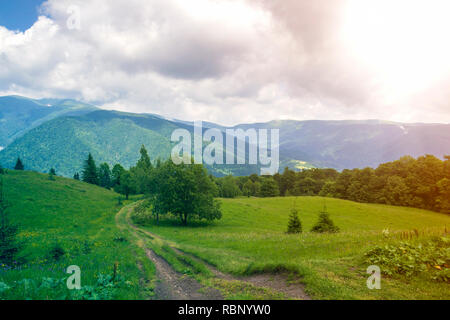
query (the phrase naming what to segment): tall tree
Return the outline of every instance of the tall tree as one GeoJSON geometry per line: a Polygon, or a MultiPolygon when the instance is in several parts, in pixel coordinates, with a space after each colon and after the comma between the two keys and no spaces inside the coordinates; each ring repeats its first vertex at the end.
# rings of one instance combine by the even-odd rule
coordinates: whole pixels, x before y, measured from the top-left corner
{"type": "Polygon", "coordinates": [[[99,185],[102,187],[109,189],[112,185],[111,180],[111,171],[109,165],[106,163],[102,163],[104,164],[101,164],[98,170],[99,181],[99,185]]]}
{"type": "Polygon", "coordinates": [[[53,168],[52,167],[49,171],[49,180],[55,180],[56,172],[57,171],[53,168]]]}
{"type": "Polygon", "coordinates": [[[269,178],[264,178],[261,187],[260,195],[263,197],[275,197],[279,196],[279,188],[277,182],[271,177],[267,177],[269,178]]]}
{"type": "Polygon", "coordinates": [[[437,183],[438,191],[439,189],[439,194],[436,200],[436,205],[441,212],[445,213],[450,214],[450,179],[444,178],[437,183]]]}
{"type": "Polygon", "coordinates": [[[151,161],[151,160],[146,149],[144,145],[142,145],[140,151],[141,158],[138,160],[137,167],[142,169],[147,172],[145,173],[150,173],[153,167],[151,161]]]}
{"type": "Polygon", "coordinates": [[[336,193],[336,182],[334,181],[327,181],[322,188],[319,194],[320,196],[327,197],[333,197],[336,193]]]}
{"type": "Polygon", "coordinates": [[[22,170],[20,171],[24,170],[24,166],[20,158],[21,157],[19,157],[16,162],[14,169],[17,170],[22,170]]]}
{"type": "Polygon", "coordinates": [[[319,182],[311,177],[308,177],[297,180],[295,183],[295,186],[293,192],[294,194],[299,196],[302,195],[302,196],[307,195],[314,195],[317,188],[319,188],[319,182]]]}
{"type": "Polygon", "coordinates": [[[112,172],[112,186],[115,187],[116,185],[120,185],[120,181],[121,177],[126,171],[120,164],[117,164],[113,167],[112,172]]]}
{"type": "Polygon", "coordinates": [[[227,198],[234,198],[240,195],[241,193],[237,183],[237,179],[230,175],[219,180],[219,191],[220,197],[227,198]]]}
{"type": "Polygon", "coordinates": [[[339,198],[344,199],[348,199],[349,197],[348,193],[348,189],[352,182],[352,175],[353,177],[351,170],[344,169],[342,172],[339,176],[336,182],[335,187],[336,196],[339,198]]]}
{"type": "Polygon", "coordinates": [[[150,191],[150,176],[152,173],[153,167],[150,158],[146,149],[143,144],[140,150],[141,156],[136,165],[136,166],[130,169],[130,172],[135,183],[136,189],[137,192],[143,194],[148,194],[150,191]]]}
{"type": "Polygon", "coordinates": [[[294,171],[288,169],[290,168],[286,167],[285,170],[281,176],[280,187],[280,195],[285,196],[287,191],[293,192],[295,181],[296,176],[294,171]]]}
{"type": "Polygon", "coordinates": [[[254,182],[253,184],[252,180],[248,179],[243,186],[242,193],[243,191],[243,195],[248,197],[249,199],[252,195],[254,187],[254,182]]]}
{"type": "Polygon", "coordinates": [[[98,185],[99,185],[99,181],[98,177],[97,168],[93,157],[91,153],[89,153],[88,157],[85,161],[82,173],[82,180],[87,183],[98,185]]]}
{"type": "Polygon", "coordinates": [[[387,181],[384,187],[384,203],[392,205],[402,205],[407,206],[409,203],[408,199],[409,197],[409,190],[405,183],[405,180],[398,176],[391,176],[387,178],[387,181]]]}
{"type": "Polygon", "coordinates": [[[450,155],[447,155],[443,157],[445,158],[444,165],[444,177],[448,179],[450,179],[450,155]]]}
{"type": "Polygon", "coordinates": [[[261,183],[258,181],[254,182],[253,181],[252,190],[252,195],[256,197],[260,196],[261,192],[261,183]]]}
{"type": "Polygon", "coordinates": [[[73,178],[76,180],[80,180],[80,176],[78,172],[75,173],[73,178]]]}
{"type": "Polygon", "coordinates": [[[118,193],[125,195],[126,199],[128,200],[130,194],[134,194],[136,192],[136,188],[133,180],[131,175],[129,171],[124,171],[121,173],[120,180],[120,184],[116,184],[113,189],[118,193]]]}
{"type": "Polygon", "coordinates": [[[220,203],[213,198],[218,194],[217,186],[208,174],[206,169],[201,165],[192,164],[188,165],[184,164],[176,165],[169,159],[157,169],[152,176],[152,193],[154,209],[157,215],[171,213],[178,216],[183,224],[187,225],[189,219],[204,219],[209,221],[221,218],[222,214],[220,208],[220,203]]]}

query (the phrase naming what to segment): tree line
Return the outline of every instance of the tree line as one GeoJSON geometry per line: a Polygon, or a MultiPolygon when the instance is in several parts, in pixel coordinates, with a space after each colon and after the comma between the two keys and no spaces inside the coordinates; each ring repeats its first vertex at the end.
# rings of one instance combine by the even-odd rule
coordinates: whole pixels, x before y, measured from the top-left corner
{"type": "Polygon", "coordinates": [[[369,168],[338,171],[333,169],[310,169],[297,172],[286,168],[283,173],[265,177],[254,175],[247,177],[237,177],[229,176],[216,179],[221,197],[232,198],[239,196],[257,197],[294,196],[320,196],[344,199],[359,202],[384,204],[413,207],[441,212],[450,214],[450,156],[445,156],[443,161],[431,155],[425,155],[416,159],[410,156],[403,157],[398,160],[382,164],[375,169],[369,168]]]}
{"type": "Polygon", "coordinates": [[[102,163],[98,168],[91,153],[85,161],[81,175],[75,173],[74,178],[109,189],[113,189],[128,199],[129,195],[142,194],[148,199],[152,206],[152,211],[157,222],[163,214],[178,217],[185,226],[192,219],[213,221],[222,217],[220,202],[214,199],[219,195],[217,186],[213,176],[209,175],[204,165],[190,164],[175,165],[170,159],[166,161],[157,160],[155,164],[152,163],[146,149],[143,145],[140,150],[140,158],[136,165],[127,170],[118,163],[111,169],[107,163],[102,163]]]}
{"type": "MultiPolygon", "coordinates": [[[[144,146],[140,149],[141,157],[136,166],[126,170],[118,163],[111,171],[106,163],[97,168],[91,154],[86,161],[82,174],[82,181],[113,189],[127,197],[131,194],[144,194],[155,197],[159,188],[167,188],[167,195],[171,193],[175,200],[186,189],[181,187],[175,192],[176,187],[170,188],[168,184],[174,183],[174,176],[182,177],[187,190],[200,189],[192,192],[204,193],[201,187],[205,186],[214,197],[233,198],[241,196],[252,197],[319,196],[330,197],[366,203],[386,204],[419,208],[450,214],[450,156],[445,156],[443,160],[431,155],[427,155],[416,158],[406,156],[394,161],[381,164],[377,168],[347,169],[340,172],[334,169],[323,169],[319,168],[296,171],[286,168],[283,173],[278,173],[272,176],[260,176],[255,174],[241,177],[229,176],[217,178],[207,174],[206,169],[201,165],[188,165],[176,166],[169,160],[163,162],[159,160],[153,165],[144,146]]],[[[215,211],[209,199],[210,212],[215,211]]],[[[167,208],[158,209],[162,215],[167,208]]],[[[166,201],[170,200],[168,195],[166,201]]]]}
{"type": "MultiPolygon", "coordinates": [[[[208,190],[207,194],[215,197],[230,198],[241,196],[253,197],[320,196],[337,198],[359,202],[415,207],[450,214],[450,154],[442,160],[432,155],[427,155],[416,158],[405,156],[398,160],[382,164],[376,168],[348,169],[339,172],[334,169],[308,169],[297,172],[287,168],[283,172],[270,176],[259,176],[255,174],[241,177],[229,176],[218,178],[208,175],[205,168],[201,165],[176,166],[169,160],[163,162],[159,160],[153,165],[143,145],[140,151],[141,157],[136,165],[127,170],[118,163],[111,170],[108,164],[104,163],[97,167],[91,153],[85,162],[81,176],[77,172],[73,178],[114,190],[128,198],[130,194],[143,194],[153,198],[161,188],[166,187],[168,192],[175,192],[165,184],[176,174],[181,178],[192,181],[186,183],[193,192],[204,192],[199,185],[206,185],[208,190]]],[[[19,157],[14,169],[21,170],[25,167],[19,157]]],[[[209,210],[214,211],[211,199],[209,199],[209,210]]],[[[160,207],[161,215],[168,208],[160,207]]],[[[50,175],[55,175],[54,169],[50,169],[50,175]]],[[[172,208],[177,213],[178,209],[172,208]]]]}

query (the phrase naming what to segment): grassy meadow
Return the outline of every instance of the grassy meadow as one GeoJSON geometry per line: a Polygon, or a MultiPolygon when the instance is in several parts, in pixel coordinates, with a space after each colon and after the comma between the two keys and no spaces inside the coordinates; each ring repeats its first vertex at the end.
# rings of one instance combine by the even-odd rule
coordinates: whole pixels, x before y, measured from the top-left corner
{"type": "MultiPolygon", "coordinates": [[[[223,218],[213,223],[190,222],[188,226],[181,226],[177,220],[164,218],[157,226],[153,221],[143,226],[145,230],[157,235],[162,239],[143,238],[143,232],[129,231],[126,212],[132,213],[135,205],[125,206],[139,200],[138,195],[123,203],[118,203],[119,195],[109,190],[74,180],[57,177],[52,181],[48,175],[30,172],[10,171],[3,178],[5,199],[12,205],[9,209],[11,220],[20,227],[19,239],[26,242],[21,254],[26,257],[26,264],[15,268],[0,266],[0,299],[140,299],[153,297],[156,279],[156,268],[145,256],[143,245],[159,254],[178,272],[193,275],[199,280],[214,283],[212,274],[205,265],[187,256],[181,259],[170,247],[175,247],[215,266],[222,272],[239,276],[261,273],[291,273],[293,281],[301,280],[308,295],[315,299],[450,299],[450,287],[448,283],[431,281],[425,277],[382,276],[382,290],[369,290],[366,285],[368,265],[364,257],[365,252],[377,245],[398,244],[406,231],[410,234],[414,230],[419,236],[409,240],[418,242],[440,235],[450,228],[450,216],[429,211],[409,208],[357,203],[349,201],[317,197],[253,198],[221,199],[223,218]],[[336,234],[317,234],[309,232],[324,207],[341,231],[336,234]],[[69,291],[65,283],[67,266],[76,265],[81,268],[82,291],[69,291]],[[302,235],[286,235],[289,213],[295,204],[304,228],[302,235]],[[111,280],[116,264],[117,278],[111,280]],[[382,235],[387,228],[390,235],[382,235]]],[[[234,282],[229,294],[225,293],[225,299],[241,299],[278,298],[278,294],[234,282]]]]}
{"type": "Polygon", "coordinates": [[[199,223],[186,227],[179,226],[177,222],[166,220],[156,225],[152,223],[146,226],[147,230],[168,240],[171,244],[204,260],[217,267],[220,271],[240,275],[264,272],[293,272],[299,275],[306,288],[306,292],[316,299],[450,299],[450,286],[445,283],[434,282],[418,277],[382,277],[382,290],[369,290],[366,285],[368,264],[364,262],[364,253],[372,247],[402,241],[402,232],[416,230],[419,234],[418,241],[443,234],[450,226],[450,219],[448,215],[417,209],[382,205],[364,204],[341,200],[316,197],[290,197],[261,199],[253,198],[222,199],[223,219],[211,224],[199,223]],[[325,206],[341,232],[337,234],[315,234],[308,232],[325,206]],[[294,204],[298,210],[303,226],[304,233],[300,235],[286,235],[286,231],[289,213],[294,204]],[[381,233],[386,229],[390,230],[387,237],[381,233]]]}
{"type": "Polygon", "coordinates": [[[0,288],[0,299],[94,299],[99,298],[122,299],[138,299],[144,297],[139,282],[142,272],[152,275],[152,266],[144,265],[139,270],[137,262],[141,253],[129,240],[128,235],[116,227],[115,216],[121,206],[118,202],[119,195],[111,191],[74,180],[56,177],[54,181],[50,180],[48,175],[29,172],[9,171],[3,178],[4,196],[11,205],[9,210],[12,222],[19,225],[19,239],[25,242],[23,253],[27,261],[25,265],[11,269],[0,265],[0,283],[13,289],[0,288]],[[81,267],[81,284],[83,289],[75,295],[67,289],[65,280],[69,275],[65,271],[71,264],[81,267]],[[112,289],[110,279],[116,266],[118,278],[112,289]],[[63,255],[56,259],[53,248],[61,248],[63,255]]]}

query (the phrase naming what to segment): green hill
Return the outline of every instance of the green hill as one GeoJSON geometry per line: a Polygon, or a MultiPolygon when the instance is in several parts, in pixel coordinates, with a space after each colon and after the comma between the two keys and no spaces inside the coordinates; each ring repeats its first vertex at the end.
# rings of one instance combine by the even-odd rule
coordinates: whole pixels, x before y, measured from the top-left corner
{"type": "MultiPolygon", "coordinates": [[[[366,286],[367,274],[363,253],[377,245],[398,244],[402,239],[402,232],[416,230],[419,236],[410,241],[418,242],[443,233],[450,225],[450,216],[419,209],[356,203],[349,201],[316,197],[282,198],[221,200],[223,208],[223,219],[212,224],[192,223],[187,227],[182,227],[172,220],[162,220],[158,226],[149,223],[145,228],[167,240],[169,244],[200,257],[224,272],[240,275],[264,272],[294,271],[300,274],[308,294],[314,298],[341,299],[449,299],[448,284],[419,277],[382,277],[382,290],[368,290],[366,286]],[[332,218],[341,231],[337,234],[314,234],[309,232],[325,203],[332,218]],[[300,235],[285,235],[289,213],[295,202],[305,232],[300,235]],[[389,236],[381,234],[384,229],[389,229],[389,236]]],[[[53,182],[46,174],[10,171],[2,176],[6,199],[11,205],[9,211],[13,222],[20,225],[19,238],[27,242],[22,252],[28,260],[26,265],[12,269],[0,265],[0,299],[56,299],[81,298],[65,287],[66,267],[73,265],[80,266],[82,273],[83,298],[138,299],[149,295],[142,283],[143,271],[148,279],[155,279],[154,267],[134,244],[135,239],[115,225],[115,215],[122,208],[118,203],[118,195],[111,191],[70,179],[58,177],[53,182]],[[112,273],[117,262],[121,283],[112,287],[99,285],[112,273]],[[58,260],[54,256],[54,248],[62,248],[64,254],[58,260]],[[5,289],[5,285],[14,289],[5,289]]]]}
{"type": "Polygon", "coordinates": [[[140,147],[144,144],[153,160],[159,157],[165,158],[171,153],[170,131],[178,128],[168,122],[152,116],[129,115],[116,112],[102,111],[98,111],[81,117],[65,117],[52,120],[30,131],[26,135],[12,143],[8,148],[3,151],[0,157],[0,162],[7,167],[13,167],[15,160],[19,155],[23,161],[27,170],[46,171],[53,167],[59,174],[70,177],[76,172],[80,172],[88,153],[91,152],[98,164],[106,162],[112,165],[119,163],[126,167],[134,165],[138,159],[140,147]]]}
{"type": "MultiPolygon", "coordinates": [[[[0,164],[5,167],[13,167],[18,156],[24,160],[26,169],[47,172],[52,166],[62,175],[72,177],[75,171],[80,171],[83,161],[91,151],[98,163],[105,162],[113,165],[119,162],[126,167],[135,164],[142,144],[146,146],[152,159],[169,157],[172,146],[170,140],[172,132],[179,127],[193,132],[193,123],[179,120],[169,120],[159,116],[150,114],[135,114],[94,109],[95,107],[71,100],[60,100],[50,99],[34,100],[21,97],[0,97],[0,150],[7,145],[0,153],[0,164]]],[[[338,169],[372,167],[394,160],[406,155],[417,157],[430,153],[441,159],[450,149],[450,124],[407,124],[373,120],[349,121],[304,121],[284,120],[265,123],[254,123],[238,125],[229,129],[280,129],[280,171],[287,167],[298,170],[315,167],[326,167],[338,169]]],[[[208,168],[212,174],[219,176],[231,174],[238,175],[248,175],[261,172],[259,166],[249,165],[220,165],[208,168]]],[[[223,131],[229,128],[214,123],[204,122],[204,129],[217,128],[223,131]]]]}
{"type": "MultiPolygon", "coordinates": [[[[20,227],[19,238],[25,241],[23,252],[27,259],[27,264],[13,270],[3,269],[0,265],[0,281],[11,286],[16,282],[17,288],[4,293],[6,299],[59,299],[71,297],[63,281],[59,286],[46,288],[49,283],[45,278],[62,279],[68,276],[65,272],[66,268],[72,265],[80,266],[82,275],[82,286],[94,286],[100,274],[109,275],[113,273],[114,265],[118,261],[120,273],[130,285],[110,291],[115,299],[136,299],[141,297],[139,285],[140,270],[137,268],[135,247],[127,240],[119,241],[123,236],[115,225],[115,215],[120,208],[117,204],[118,195],[105,189],[73,180],[57,177],[55,181],[49,180],[48,175],[29,172],[17,172],[9,171],[3,178],[5,199],[12,205],[9,209],[11,220],[20,227]],[[51,257],[51,250],[57,246],[62,247],[65,253],[58,261],[51,257]],[[24,282],[28,278],[28,288],[23,287],[24,282]]],[[[0,289],[0,300],[3,295],[0,289]]]]}
{"type": "Polygon", "coordinates": [[[0,98],[0,147],[3,148],[33,128],[52,119],[66,115],[81,115],[98,109],[93,106],[73,100],[65,99],[44,99],[38,100],[17,96],[5,96],[0,98]]]}
{"type": "Polygon", "coordinates": [[[417,230],[420,238],[411,241],[421,241],[444,233],[445,228],[450,229],[450,216],[429,211],[410,208],[358,203],[342,200],[317,197],[285,197],[287,198],[252,199],[242,198],[222,201],[223,207],[223,218],[215,223],[208,225],[194,223],[187,227],[176,227],[177,223],[168,220],[162,222],[157,226],[152,223],[146,226],[149,231],[160,236],[184,251],[195,255],[215,266],[222,272],[240,275],[264,272],[273,272],[294,271],[300,274],[309,294],[316,298],[331,299],[450,299],[448,284],[436,282],[419,277],[405,278],[382,277],[382,290],[368,290],[366,286],[367,274],[364,253],[377,245],[400,244],[402,232],[417,230]],[[334,222],[342,231],[337,234],[317,234],[309,232],[318,218],[318,213],[323,210],[325,203],[334,222]],[[304,233],[300,235],[286,235],[289,213],[294,204],[298,210],[304,233]],[[381,233],[386,229],[390,230],[387,237],[381,233]]]}
{"type": "MultiPolygon", "coordinates": [[[[105,162],[112,166],[118,163],[127,168],[136,164],[141,146],[145,146],[152,160],[169,158],[174,144],[170,140],[173,131],[177,129],[185,129],[193,133],[193,127],[188,124],[170,121],[157,116],[146,114],[132,114],[113,111],[99,110],[82,116],[72,117],[62,117],[47,122],[38,127],[31,130],[0,153],[0,164],[7,168],[13,168],[18,157],[22,159],[26,170],[45,172],[54,167],[57,173],[67,177],[72,177],[75,172],[80,172],[84,161],[90,152],[98,164],[105,162]]],[[[240,175],[248,175],[259,172],[259,166],[253,165],[217,165],[208,168],[212,174],[219,176],[231,174],[240,175]]],[[[299,162],[291,161],[285,165],[299,166],[299,162]]]]}

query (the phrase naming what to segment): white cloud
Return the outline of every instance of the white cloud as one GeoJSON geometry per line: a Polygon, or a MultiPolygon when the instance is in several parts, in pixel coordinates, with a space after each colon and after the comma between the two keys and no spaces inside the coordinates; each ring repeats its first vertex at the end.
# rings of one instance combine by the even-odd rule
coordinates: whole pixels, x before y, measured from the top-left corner
{"type": "Polygon", "coordinates": [[[310,0],[125,0],[103,1],[48,0],[42,8],[43,15],[27,32],[19,33],[0,27],[0,92],[22,94],[35,97],[54,96],[80,99],[110,108],[133,112],[149,112],[187,120],[202,119],[227,124],[270,120],[279,118],[310,119],[380,118],[390,120],[427,121],[450,121],[448,99],[450,72],[441,75],[440,81],[407,95],[396,95],[393,87],[386,87],[378,73],[365,65],[366,61],[355,59],[351,47],[342,37],[344,10],[347,1],[310,0]],[[81,30],[67,29],[68,7],[79,5],[81,30]]]}

